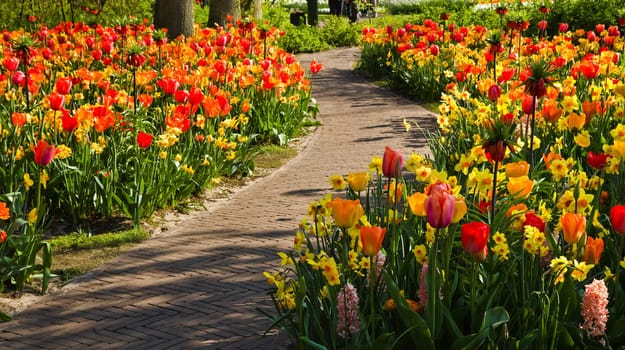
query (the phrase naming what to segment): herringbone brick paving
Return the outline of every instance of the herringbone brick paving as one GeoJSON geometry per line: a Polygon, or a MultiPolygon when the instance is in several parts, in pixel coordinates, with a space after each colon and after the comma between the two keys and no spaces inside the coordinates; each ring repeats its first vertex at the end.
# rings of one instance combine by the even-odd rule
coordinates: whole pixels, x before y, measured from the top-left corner
{"type": "Polygon", "coordinates": [[[385,145],[401,150],[407,156],[410,152],[427,153],[423,130],[432,129],[435,117],[414,103],[381,89],[357,76],[352,69],[358,53],[357,47],[299,56],[300,60],[306,67],[313,57],[325,66],[313,79],[313,95],[319,103],[321,125],[307,140],[299,155],[273,174],[253,182],[230,197],[196,213],[172,229],[159,234],[93,272],[75,279],[72,283],[45,297],[9,322],[0,324],[0,349],[281,349],[288,345],[288,338],[274,330],[265,334],[271,322],[256,309],[271,310],[271,305],[262,271],[273,269],[278,262],[276,252],[290,247],[297,224],[305,214],[308,203],[321,197],[329,191],[328,176],[365,170],[372,156],[382,156],[385,145]],[[404,118],[419,125],[406,132],[402,123],[404,118]]]}

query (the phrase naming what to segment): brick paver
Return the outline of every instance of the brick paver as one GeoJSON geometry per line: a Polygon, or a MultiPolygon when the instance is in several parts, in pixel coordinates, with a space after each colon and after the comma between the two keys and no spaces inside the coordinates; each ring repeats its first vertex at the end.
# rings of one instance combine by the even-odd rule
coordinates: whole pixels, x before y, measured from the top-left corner
{"type": "Polygon", "coordinates": [[[227,200],[218,202],[167,231],[161,233],[125,253],[110,263],[73,281],[16,316],[14,320],[0,325],[0,349],[231,349],[284,348],[289,339],[274,330],[265,335],[270,321],[256,310],[271,308],[262,271],[271,269],[277,262],[276,252],[291,246],[294,232],[309,203],[325,195],[329,189],[328,176],[365,170],[373,155],[382,156],[385,145],[401,150],[407,155],[411,152],[427,153],[424,135],[418,128],[432,129],[435,117],[414,103],[365,81],[351,71],[359,50],[351,48],[300,56],[300,60],[306,67],[313,57],[325,66],[313,79],[313,95],[320,104],[320,127],[308,138],[302,151],[284,167],[236,192],[227,200]],[[420,125],[407,134],[402,123],[404,118],[420,125]]]}

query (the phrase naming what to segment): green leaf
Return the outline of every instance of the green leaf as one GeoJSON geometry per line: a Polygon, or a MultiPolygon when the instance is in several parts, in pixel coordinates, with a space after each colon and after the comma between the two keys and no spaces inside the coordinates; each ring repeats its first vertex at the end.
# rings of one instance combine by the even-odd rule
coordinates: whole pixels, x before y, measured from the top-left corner
{"type": "Polygon", "coordinates": [[[0,321],[4,322],[12,320],[12,317],[7,314],[6,314],[1,311],[0,312],[0,321]]]}
{"type": "Polygon", "coordinates": [[[376,338],[369,348],[371,350],[385,350],[389,349],[389,341],[392,339],[393,333],[384,333],[382,334],[376,338]]]}
{"type": "Polygon", "coordinates": [[[407,329],[408,334],[411,338],[414,344],[420,344],[419,349],[425,350],[429,349],[434,350],[435,348],[434,342],[430,331],[424,319],[410,308],[401,294],[397,286],[389,274],[384,270],[384,277],[388,290],[396,305],[402,321],[407,329]]]}
{"type": "Polygon", "coordinates": [[[621,330],[625,329],[625,319],[619,319],[608,324],[608,328],[607,334],[611,344],[621,344],[625,343],[625,333],[621,330]]]}
{"type": "Polygon", "coordinates": [[[42,263],[43,271],[43,275],[41,291],[42,295],[48,289],[49,282],[51,275],[52,255],[52,251],[50,243],[45,241],[41,243],[42,255],[43,265],[42,263]]]}
{"type": "Polygon", "coordinates": [[[463,337],[455,341],[452,346],[451,350],[460,349],[478,349],[489,336],[489,332],[508,322],[510,318],[508,313],[503,307],[499,306],[488,310],[485,312],[480,331],[476,333],[463,337]]]}
{"type": "Polygon", "coordinates": [[[307,337],[305,336],[301,336],[300,335],[299,340],[310,346],[314,349],[322,350],[326,350],[328,349],[324,346],[313,341],[307,337]]]}

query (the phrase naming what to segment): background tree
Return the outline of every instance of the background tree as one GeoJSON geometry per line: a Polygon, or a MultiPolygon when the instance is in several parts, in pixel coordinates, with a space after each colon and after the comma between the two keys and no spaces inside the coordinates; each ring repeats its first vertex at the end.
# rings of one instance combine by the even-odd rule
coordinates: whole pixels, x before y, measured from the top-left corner
{"type": "Polygon", "coordinates": [[[194,0],[156,0],[154,11],[154,24],[156,28],[167,28],[168,32],[168,37],[172,39],[182,35],[189,37],[193,35],[194,25],[194,0]]]}
{"type": "Polygon", "coordinates": [[[233,17],[233,20],[239,19],[241,16],[241,0],[210,0],[209,11],[208,26],[221,25],[225,25],[226,21],[226,17],[229,15],[233,17]]]}

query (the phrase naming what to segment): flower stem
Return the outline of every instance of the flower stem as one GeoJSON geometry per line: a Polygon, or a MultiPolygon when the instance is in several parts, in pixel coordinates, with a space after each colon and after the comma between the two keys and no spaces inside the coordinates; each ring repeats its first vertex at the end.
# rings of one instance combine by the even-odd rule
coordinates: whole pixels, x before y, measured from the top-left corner
{"type": "Polygon", "coordinates": [[[493,174],[493,184],[491,200],[491,222],[493,222],[495,217],[495,213],[496,207],[495,209],[496,197],[497,177],[499,161],[495,159],[493,174]]]}
{"type": "Polygon", "coordinates": [[[437,227],[429,259],[429,263],[426,282],[427,280],[428,295],[426,309],[426,315],[428,323],[433,339],[437,339],[438,333],[436,322],[437,318],[436,313],[440,311],[436,307],[436,303],[439,293],[437,280],[438,274],[437,276],[438,242],[438,237],[441,229],[437,227]]]}
{"type": "Polygon", "coordinates": [[[369,284],[370,296],[369,295],[370,301],[370,316],[371,338],[374,341],[376,337],[375,334],[375,294],[376,284],[377,262],[377,256],[375,257],[371,257],[369,274],[370,276],[369,284]]]}
{"type": "Polygon", "coordinates": [[[473,326],[475,322],[476,312],[476,293],[477,275],[478,263],[474,260],[472,266],[471,284],[470,297],[471,320],[471,330],[474,331],[473,326]]]}
{"type": "Polygon", "coordinates": [[[535,112],[537,101],[537,97],[533,95],[532,106],[532,111],[530,129],[529,158],[530,170],[529,168],[530,175],[533,168],[533,141],[534,137],[535,119],[535,112]]]}

